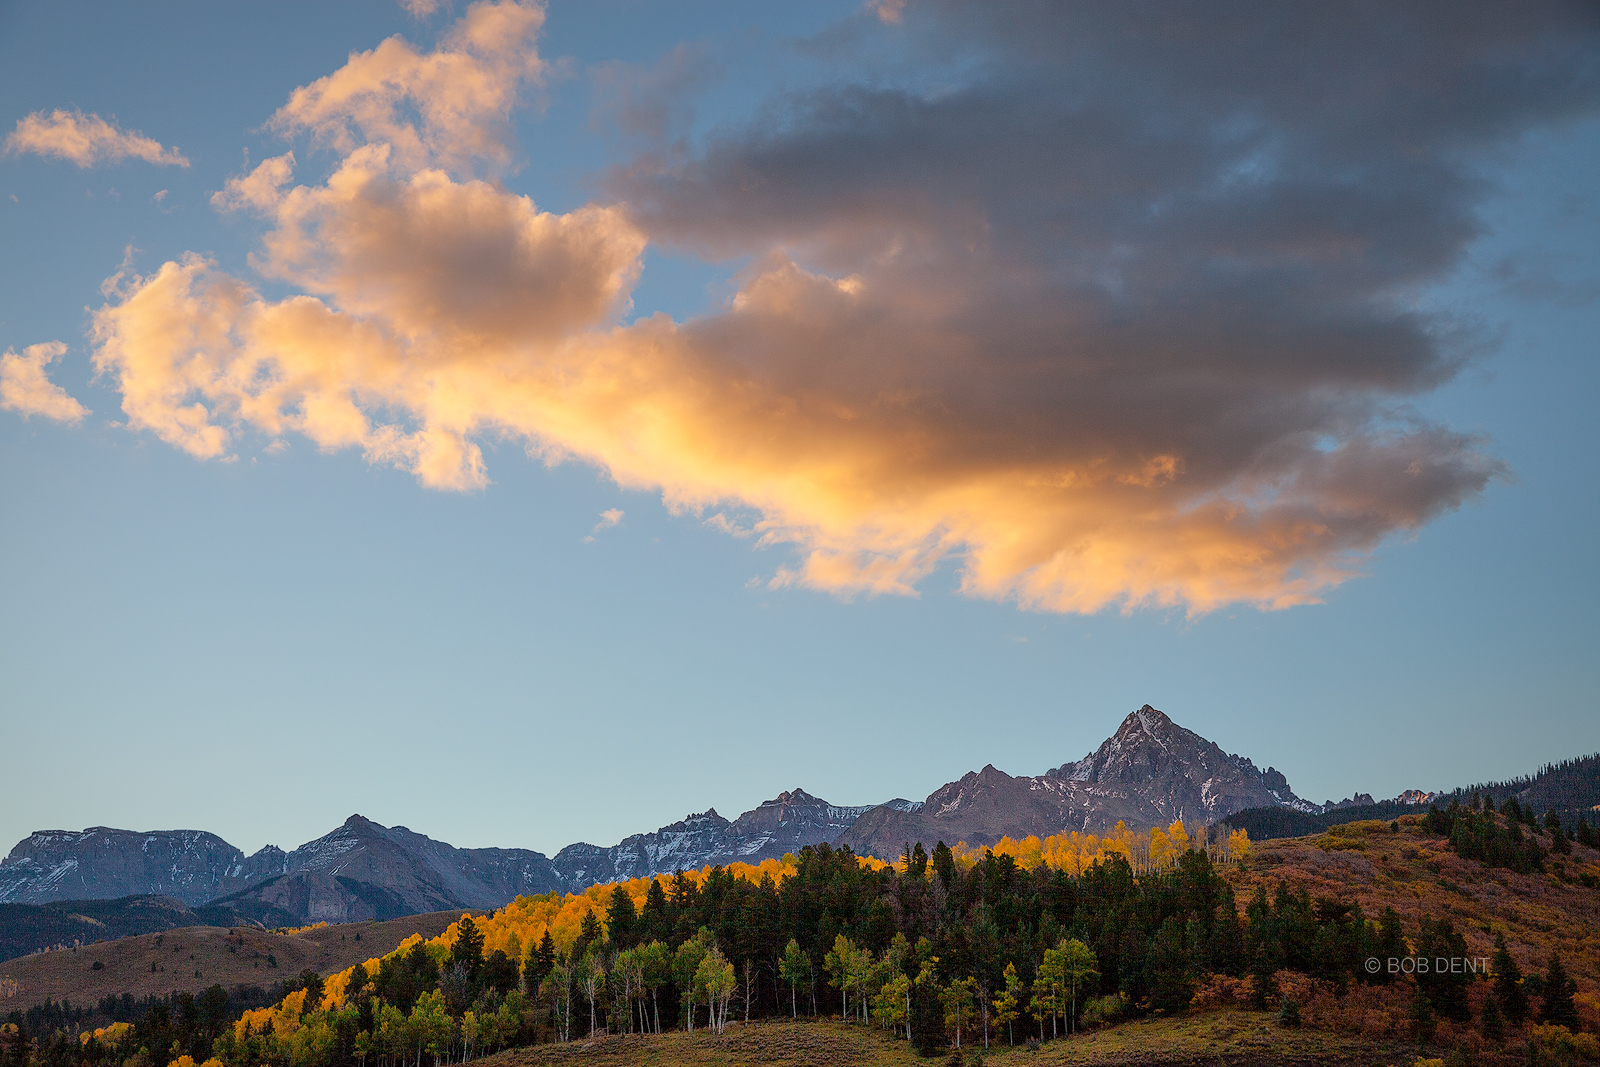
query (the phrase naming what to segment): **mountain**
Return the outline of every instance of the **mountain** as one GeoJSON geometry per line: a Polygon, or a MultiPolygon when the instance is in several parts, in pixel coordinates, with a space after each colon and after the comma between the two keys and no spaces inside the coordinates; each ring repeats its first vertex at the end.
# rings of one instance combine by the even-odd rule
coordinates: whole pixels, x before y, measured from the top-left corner
{"type": "Polygon", "coordinates": [[[1003,836],[1051,835],[1073,830],[1101,833],[1121,821],[1132,827],[1163,825],[1180,818],[1187,824],[1209,824],[1243,809],[1272,806],[1313,813],[1322,807],[1298,798],[1277,769],[1258,770],[1250,759],[1225,753],[1219,746],[1178,725],[1148,704],[1127,716],[1115,733],[1090,754],[1035,777],[1013,777],[989,765],[929,794],[919,811],[900,811],[883,805],[867,812],[835,840],[859,853],[888,858],[899,856],[905,842],[965,841],[971,845],[991,844],[1003,836]]]}
{"type": "Polygon", "coordinates": [[[241,851],[212,833],[188,830],[137,832],[94,826],[82,831],[39,831],[20,841],[0,865],[0,903],[42,904],[60,900],[109,899],[133,895],[164,895],[187,905],[197,905],[255,880],[262,872],[248,862],[241,851]]]}
{"type": "MultiPolygon", "coordinates": [[[[534,850],[493,848],[459,849],[401,826],[387,827],[355,814],[330,833],[288,852],[271,845],[248,857],[215,835],[189,831],[135,833],[98,827],[80,832],[42,831],[22,841],[0,865],[0,903],[39,904],[64,900],[100,900],[137,894],[167,897],[174,906],[208,906],[229,925],[247,923],[270,927],[320,922],[382,921],[415,914],[454,909],[493,909],[521,895],[579,891],[593,884],[740,861],[755,863],[836,838],[871,806],[837,807],[796,787],[729,822],[713,809],[607,847],[581,843],[566,847],[552,859],[534,850]]],[[[890,802],[905,811],[916,807],[909,801],[890,802]]],[[[44,922],[48,916],[31,916],[27,922],[44,922]]]]}
{"type": "Polygon", "coordinates": [[[268,926],[286,914],[298,922],[386,920],[402,916],[453,909],[489,909],[503,905],[519,895],[543,893],[562,886],[549,859],[540,853],[521,849],[460,849],[399,826],[388,828],[359,815],[352,815],[337,829],[288,853],[269,846],[250,858],[258,879],[244,888],[215,900],[268,926]]]}
{"type": "MultiPolygon", "coordinates": [[[[874,805],[845,807],[833,805],[798,788],[781,794],[730,822],[711,809],[647,834],[634,835],[609,848],[580,843],[566,847],[554,857],[554,865],[567,891],[575,891],[591,884],[689,870],[736,861],[754,864],[836,838],[874,805]]],[[[909,806],[909,802],[898,800],[889,803],[909,806]]]]}
{"type": "Polygon", "coordinates": [[[1315,813],[1323,808],[1295,797],[1283,775],[1223,750],[1148,705],[1131,714],[1097,750],[1037,777],[1014,777],[990,766],[947,784],[918,803],[899,799],[880,805],[838,807],[796,787],[729,821],[712,809],[608,847],[576,842],[551,857],[527,849],[459,849],[401,826],[387,827],[355,814],[337,829],[288,853],[271,845],[248,857],[215,835],[192,831],[136,833],[107,829],[39,832],[22,841],[0,865],[0,902],[40,904],[60,900],[162,894],[194,908],[208,901],[238,921],[272,926],[376,920],[451,909],[493,909],[523,894],[579,891],[594,884],[741,861],[755,863],[830,840],[881,857],[897,856],[904,841],[990,843],[1003,836],[1108,830],[1120,820],[1135,828],[1172,822],[1212,823],[1242,809],[1268,807],[1315,813]]]}

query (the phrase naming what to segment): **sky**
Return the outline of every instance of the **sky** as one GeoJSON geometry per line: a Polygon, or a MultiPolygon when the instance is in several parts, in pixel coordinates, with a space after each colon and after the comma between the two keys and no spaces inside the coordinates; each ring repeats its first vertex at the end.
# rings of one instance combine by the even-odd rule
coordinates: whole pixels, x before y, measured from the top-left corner
{"type": "Polygon", "coordinates": [[[607,844],[713,806],[728,818],[794,786],[843,805],[919,797],[985,763],[1027,775],[1082,757],[1146,702],[1317,801],[1506,778],[1600,748],[1596,410],[1600,395],[1600,16],[1584,4],[1287,8],[1274,5],[575,2],[264,4],[0,4],[0,525],[0,842],[55,828],[208,829],[244,849],[297,846],[357,813],[464,846],[607,844]]]}

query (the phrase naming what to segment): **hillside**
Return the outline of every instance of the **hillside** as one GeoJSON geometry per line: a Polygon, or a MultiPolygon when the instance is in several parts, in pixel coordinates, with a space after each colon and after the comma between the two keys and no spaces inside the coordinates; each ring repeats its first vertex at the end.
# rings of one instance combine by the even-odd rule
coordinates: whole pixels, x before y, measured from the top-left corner
{"type": "Polygon", "coordinates": [[[1544,873],[1521,874],[1462,858],[1450,850],[1446,838],[1425,832],[1420,814],[1401,817],[1399,833],[1391,831],[1391,823],[1372,821],[1344,824],[1314,836],[1256,843],[1249,863],[1225,868],[1225,877],[1235,887],[1241,906],[1258,885],[1273,893],[1279,884],[1305,889],[1314,897],[1358,904],[1369,918],[1391,906],[1397,911],[1409,936],[1424,915],[1450,920],[1464,938],[1470,955],[1486,957],[1493,953],[1495,933],[1502,933],[1513,956],[1524,972],[1542,970],[1554,950],[1575,964],[1571,969],[1592,1027],[1600,1018],[1600,890],[1582,880],[1600,878],[1600,851],[1575,844],[1569,856],[1548,856],[1544,873]]]}
{"type": "Polygon", "coordinates": [[[0,977],[16,982],[14,994],[1,1003],[8,1010],[25,1008],[49,998],[90,1005],[105,995],[130,993],[136,996],[196,991],[214,984],[267,986],[308,969],[328,974],[389,952],[414,933],[435,937],[461,916],[460,910],[407,917],[382,923],[362,922],[279,933],[248,927],[187,927],[32,955],[0,963],[0,977]]]}
{"type": "Polygon", "coordinates": [[[1600,754],[1543,766],[1537,773],[1505,781],[1478,784],[1434,793],[1410,792],[1395,800],[1372,804],[1327,806],[1322,811],[1299,811],[1275,805],[1247,809],[1230,815],[1226,820],[1230,828],[1247,830],[1252,840],[1302,836],[1317,833],[1334,825],[1369,819],[1388,821],[1418,811],[1427,803],[1444,809],[1453,801],[1466,804],[1474,794],[1491,798],[1499,808],[1509,796],[1538,816],[1554,809],[1568,826],[1585,817],[1591,825],[1600,825],[1600,754]]]}
{"type": "MultiPolygon", "coordinates": [[[[1235,1067],[1369,1067],[1408,1062],[1408,1047],[1396,1042],[1282,1029],[1269,1013],[1230,1010],[1188,1018],[1152,1018],[1031,1049],[994,1044],[980,1053],[984,1063],[1000,1067],[1131,1067],[1158,1063],[1172,1067],[1212,1067],[1220,1062],[1235,1067]]],[[[576,1045],[545,1045],[503,1052],[480,1061],[487,1067],[618,1067],[717,1064],[726,1067],[911,1067],[941,1062],[920,1057],[904,1041],[890,1040],[874,1026],[845,1026],[835,1021],[778,1020],[731,1025],[725,1034],[675,1032],[654,1036],[605,1035],[576,1045]]]]}

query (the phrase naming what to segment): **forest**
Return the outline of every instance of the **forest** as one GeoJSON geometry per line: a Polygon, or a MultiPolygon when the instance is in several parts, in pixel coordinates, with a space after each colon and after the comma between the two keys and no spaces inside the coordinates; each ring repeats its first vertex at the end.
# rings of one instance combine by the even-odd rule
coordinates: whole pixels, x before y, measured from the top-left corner
{"type": "MultiPolygon", "coordinates": [[[[487,916],[465,915],[437,939],[411,938],[391,954],[327,977],[306,971],[267,1006],[234,1004],[222,989],[155,1000],[89,1029],[70,1006],[13,1015],[0,1031],[5,1066],[35,1062],[54,1067],[430,1067],[528,1044],[580,1040],[594,1034],[711,1029],[763,1017],[826,1016],[893,1034],[928,1056],[975,1045],[1052,1041],[1145,1013],[1187,1011],[1220,985],[1234,988],[1285,1026],[1298,1026],[1300,1005],[1279,977],[1301,975],[1339,991],[1401,983],[1414,1033],[1424,1041],[1439,1018],[1479,1028],[1493,1042],[1533,1024],[1577,1028],[1572,982],[1554,954],[1538,974],[1523,975],[1503,949],[1493,959],[1494,993],[1473,1008],[1470,973],[1403,976],[1366,965],[1371,958],[1466,956],[1462,934],[1442,915],[1406,929],[1393,909],[1368,917],[1356,904],[1279,886],[1239,902],[1220,868],[1249,854],[1245,837],[1190,836],[1177,824],[1145,835],[1118,833],[1091,843],[1079,836],[1002,843],[987,849],[909,846],[893,865],[820,844],[794,857],[593,887],[580,895],[525,897],[487,916]]],[[[1515,826],[1521,821],[1460,807],[1437,814],[1452,835],[1471,818],[1515,826]]]]}

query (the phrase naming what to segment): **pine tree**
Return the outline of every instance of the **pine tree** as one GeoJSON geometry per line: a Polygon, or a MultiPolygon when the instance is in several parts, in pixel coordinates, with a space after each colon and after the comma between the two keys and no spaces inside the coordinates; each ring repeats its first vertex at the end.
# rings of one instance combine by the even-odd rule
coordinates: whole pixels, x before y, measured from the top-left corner
{"type": "Polygon", "coordinates": [[[1485,998],[1480,1020],[1482,1033],[1486,1040],[1496,1043],[1502,1043],[1505,1037],[1504,1022],[1495,997],[1491,995],[1485,998]]]}
{"type": "Polygon", "coordinates": [[[551,934],[547,927],[538,944],[530,950],[527,963],[524,970],[524,981],[528,990],[536,992],[545,978],[549,975],[556,962],[556,948],[551,934]]]}
{"type": "Polygon", "coordinates": [[[1503,934],[1496,934],[1496,948],[1491,964],[1494,986],[1494,999],[1498,1002],[1501,1013],[1514,1025],[1520,1027],[1527,1016],[1528,1008],[1527,996],[1522,987],[1522,975],[1506,946],[1503,934]]]}
{"type": "Polygon", "coordinates": [[[603,932],[599,920],[591,907],[586,913],[580,927],[580,932],[571,949],[568,958],[575,966],[591,946],[603,942],[603,932]]]}
{"type": "Polygon", "coordinates": [[[637,911],[631,897],[620,883],[613,888],[607,914],[607,922],[609,943],[616,950],[631,948],[636,942],[637,911]]]}
{"type": "Polygon", "coordinates": [[[463,915],[457,924],[457,937],[451,949],[449,960],[451,965],[464,965],[470,978],[476,979],[481,969],[483,962],[484,935],[478,929],[470,915],[463,915]]]}
{"type": "Polygon", "coordinates": [[[928,864],[928,855],[921,841],[914,845],[911,856],[910,873],[917,878],[921,878],[925,876],[928,864]]]}
{"type": "Polygon", "coordinates": [[[941,839],[936,845],[932,858],[932,864],[943,886],[948,890],[955,877],[955,867],[953,855],[950,849],[941,839]]]}
{"type": "Polygon", "coordinates": [[[666,941],[671,938],[672,925],[668,902],[662,879],[654,878],[651,882],[641,914],[641,940],[666,941]]]}
{"type": "Polygon", "coordinates": [[[1574,1031],[1578,1030],[1578,1019],[1573,997],[1576,990],[1575,984],[1567,975],[1558,953],[1552,952],[1547,968],[1539,1017],[1541,1023],[1560,1025],[1574,1031]]]}

